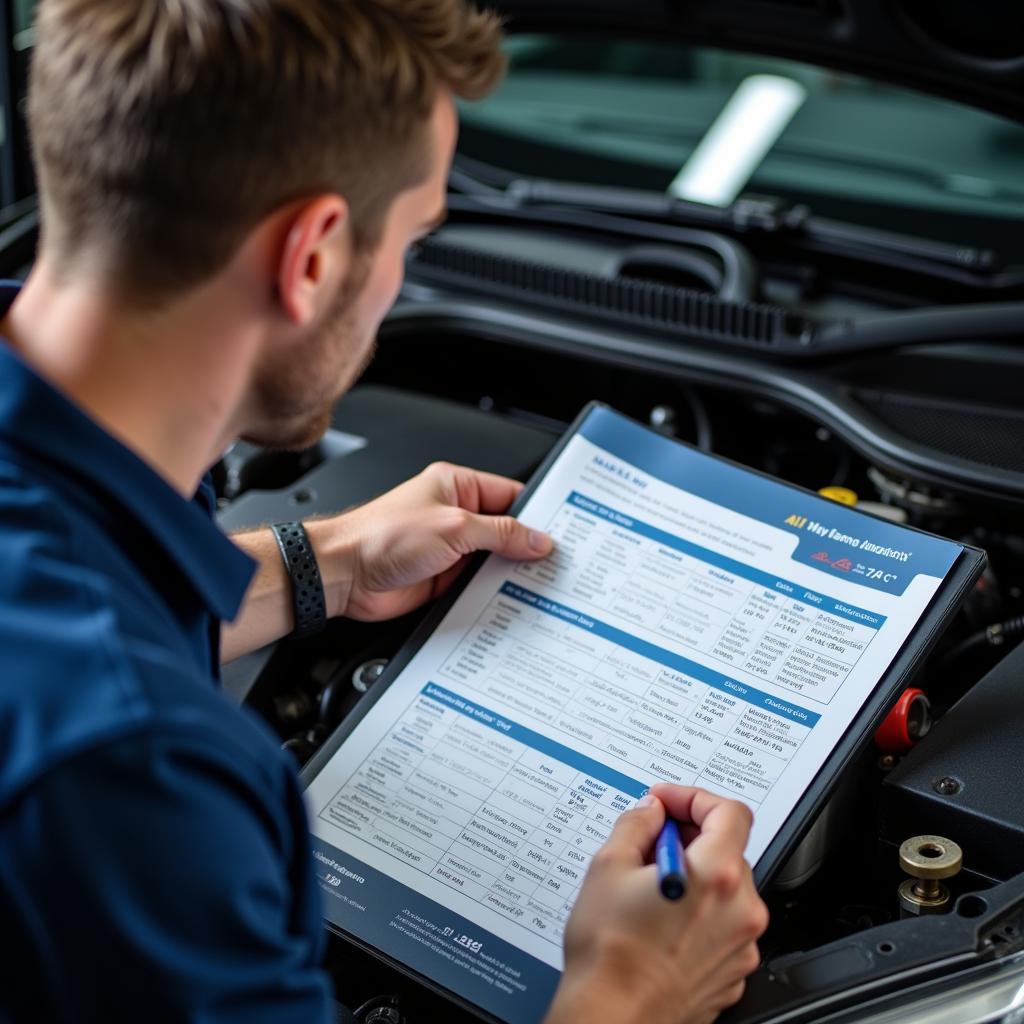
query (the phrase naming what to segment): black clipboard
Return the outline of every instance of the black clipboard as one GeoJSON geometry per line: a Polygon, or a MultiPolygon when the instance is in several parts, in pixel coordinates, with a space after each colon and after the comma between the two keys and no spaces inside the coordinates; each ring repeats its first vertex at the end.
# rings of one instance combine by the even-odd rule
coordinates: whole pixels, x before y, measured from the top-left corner
{"type": "MultiPolygon", "coordinates": [[[[804,837],[841,778],[842,772],[863,750],[910,679],[933,647],[986,567],[986,553],[981,549],[959,544],[962,550],[912,631],[850,724],[754,867],[754,878],[762,890],[804,837]]],[[[489,556],[485,551],[476,555],[461,576],[430,611],[390,663],[381,678],[327,740],[299,775],[304,788],[319,774],[436,629],[489,556]]],[[[390,956],[387,951],[371,945],[329,920],[326,924],[331,931],[484,1020],[501,1024],[501,1019],[390,956]]],[[[591,413],[598,408],[611,411],[605,403],[591,402],[583,409],[535,471],[509,511],[514,515],[520,512],[591,413]]],[[[823,500],[815,493],[727,459],[701,452],[703,456],[726,464],[752,476],[775,481],[797,494],[823,500]]],[[[694,445],[658,434],[664,440],[698,452],[694,445]]],[[[908,526],[899,527],[908,533],[935,536],[908,526]]],[[[867,519],[877,519],[869,513],[856,511],[867,519]]]]}

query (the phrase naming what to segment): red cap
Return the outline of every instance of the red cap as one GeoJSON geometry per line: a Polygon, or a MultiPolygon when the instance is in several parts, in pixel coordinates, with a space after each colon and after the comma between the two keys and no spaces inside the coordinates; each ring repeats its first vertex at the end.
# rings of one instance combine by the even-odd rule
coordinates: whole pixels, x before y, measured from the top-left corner
{"type": "Polygon", "coordinates": [[[910,688],[904,691],[875,734],[874,739],[876,746],[886,753],[901,754],[908,752],[931,728],[930,701],[922,689],[910,688]]]}

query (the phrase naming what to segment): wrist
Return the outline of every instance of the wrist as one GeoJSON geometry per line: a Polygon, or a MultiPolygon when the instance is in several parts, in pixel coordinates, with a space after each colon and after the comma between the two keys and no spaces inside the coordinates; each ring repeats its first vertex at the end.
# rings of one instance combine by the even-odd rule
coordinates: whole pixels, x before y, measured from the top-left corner
{"type": "Polygon", "coordinates": [[[636,1005],[622,989],[606,983],[598,976],[589,972],[583,976],[564,975],[542,1024],[578,1024],[585,1021],[614,1021],[618,1024],[638,1024],[641,1019],[638,1015],[636,1005]]]}
{"type": "Polygon", "coordinates": [[[618,1024],[637,1024],[645,1019],[639,1011],[643,992],[630,968],[632,950],[618,943],[605,941],[606,936],[601,936],[585,950],[567,948],[567,960],[562,977],[544,1024],[574,1024],[581,1021],[613,1020],[618,1024]]]}
{"type": "Polygon", "coordinates": [[[345,616],[355,577],[356,555],[356,544],[344,516],[335,517],[305,521],[304,525],[318,563],[326,602],[327,619],[345,616]]]}
{"type": "Polygon", "coordinates": [[[565,970],[544,1024],[576,1024],[581,1021],[614,1021],[618,1024],[662,1024],[689,1019],[683,1005],[664,998],[667,981],[679,968],[645,940],[615,932],[613,927],[604,927],[590,937],[584,946],[571,943],[567,946],[565,970]]]}

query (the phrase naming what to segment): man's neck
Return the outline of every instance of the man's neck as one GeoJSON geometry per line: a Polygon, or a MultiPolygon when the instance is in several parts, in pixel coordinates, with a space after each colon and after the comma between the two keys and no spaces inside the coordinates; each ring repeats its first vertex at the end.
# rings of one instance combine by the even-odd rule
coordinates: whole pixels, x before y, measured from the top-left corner
{"type": "Polygon", "coordinates": [[[41,376],[58,388],[104,428],[142,458],[184,496],[193,494],[203,474],[239,431],[238,410],[248,382],[248,369],[252,346],[239,331],[237,318],[228,313],[223,297],[210,288],[199,288],[168,310],[150,314],[130,311],[85,284],[57,285],[41,259],[0,325],[0,332],[41,376]]]}

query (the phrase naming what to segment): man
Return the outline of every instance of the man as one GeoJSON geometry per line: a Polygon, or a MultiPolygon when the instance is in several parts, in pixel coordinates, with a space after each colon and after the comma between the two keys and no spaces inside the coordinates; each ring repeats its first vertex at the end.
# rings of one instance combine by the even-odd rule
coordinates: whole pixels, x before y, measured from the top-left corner
{"type": "MultiPolygon", "coordinates": [[[[0,1015],[22,1020],[326,1021],[330,1014],[330,983],[319,967],[322,931],[301,795],[293,768],[266,730],[217,692],[218,662],[288,633],[294,625],[291,585],[272,534],[261,530],[229,542],[214,526],[204,473],[234,438],[303,447],[321,436],[335,400],[357,377],[401,281],[405,249],[441,220],[457,125],[452,97],[485,94],[501,73],[496,21],[451,0],[41,0],[29,107],[42,210],[41,250],[25,287],[5,290],[0,353],[0,882],[0,1015]]],[[[591,868],[566,935],[566,969],[549,1021],[706,1021],[739,996],[766,919],[742,856],[750,824],[745,808],[700,791],[664,785],[621,820],[591,868]],[[659,898],[648,860],[666,811],[688,824],[691,891],[678,905],[659,898]]],[[[502,514],[520,485],[458,467],[436,466],[364,508],[307,526],[330,614],[372,620],[400,614],[444,590],[469,552],[484,548],[513,559],[542,558],[552,543],[502,514]]]]}

